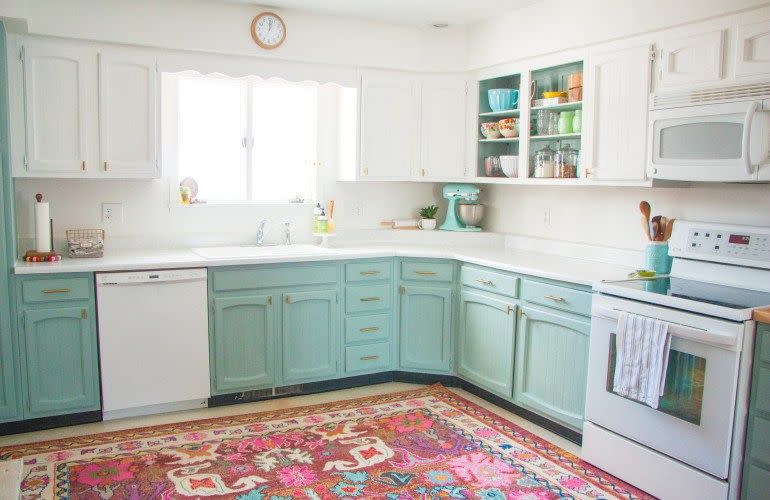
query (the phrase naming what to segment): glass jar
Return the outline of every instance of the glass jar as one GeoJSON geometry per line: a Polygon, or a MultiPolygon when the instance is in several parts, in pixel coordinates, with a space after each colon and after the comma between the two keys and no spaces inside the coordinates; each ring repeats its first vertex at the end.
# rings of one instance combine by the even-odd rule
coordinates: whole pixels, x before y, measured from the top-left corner
{"type": "Polygon", "coordinates": [[[558,134],[569,134],[573,132],[574,111],[563,111],[559,114],[558,125],[558,134]]]}
{"type": "Polygon", "coordinates": [[[535,153],[535,158],[533,168],[533,177],[538,178],[549,178],[554,177],[554,152],[547,144],[545,147],[535,153]]]}
{"type": "Polygon", "coordinates": [[[555,171],[555,177],[560,178],[577,178],[578,170],[578,159],[579,153],[568,144],[567,144],[556,152],[554,157],[555,171]]]}

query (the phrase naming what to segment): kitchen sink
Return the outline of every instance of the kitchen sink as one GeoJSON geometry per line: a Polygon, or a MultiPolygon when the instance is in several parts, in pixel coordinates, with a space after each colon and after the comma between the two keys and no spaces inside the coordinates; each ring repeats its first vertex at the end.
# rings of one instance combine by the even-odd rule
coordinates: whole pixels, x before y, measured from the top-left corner
{"type": "Polygon", "coordinates": [[[330,249],[308,244],[294,244],[290,245],[241,246],[206,247],[202,248],[193,248],[192,251],[202,257],[213,260],[224,259],[262,257],[274,257],[304,255],[315,255],[328,253],[330,249]]]}

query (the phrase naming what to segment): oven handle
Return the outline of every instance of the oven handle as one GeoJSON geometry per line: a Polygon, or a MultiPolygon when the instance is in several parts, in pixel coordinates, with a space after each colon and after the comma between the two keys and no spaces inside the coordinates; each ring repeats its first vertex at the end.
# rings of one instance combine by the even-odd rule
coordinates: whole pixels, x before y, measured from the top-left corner
{"type": "Polygon", "coordinates": [[[751,163],[750,150],[751,131],[753,123],[754,116],[758,106],[758,102],[751,102],[744,118],[744,123],[742,141],[742,148],[744,164],[748,175],[753,175],[753,167],[751,163]]]}
{"type": "MultiPolygon", "coordinates": [[[[737,336],[735,335],[713,332],[697,328],[669,322],[668,332],[674,337],[719,347],[735,348],[737,336]]],[[[601,318],[617,322],[619,315],[619,311],[615,309],[610,309],[602,307],[593,307],[592,316],[601,318]]]]}

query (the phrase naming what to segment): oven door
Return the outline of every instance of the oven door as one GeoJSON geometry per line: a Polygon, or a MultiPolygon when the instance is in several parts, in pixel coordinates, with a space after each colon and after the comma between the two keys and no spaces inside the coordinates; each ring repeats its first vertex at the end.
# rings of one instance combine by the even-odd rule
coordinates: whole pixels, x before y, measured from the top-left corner
{"type": "Polygon", "coordinates": [[[586,420],[720,478],[727,478],[728,473],[740,354],[742,324],[723,321],[645,304],[599,296],[594,299],[589,354],[588,384],[586,399],[586,420]],[[658,410],[620,396],[612,391],[615,362],[615,335],[619,309],[670,322],[669,332],[672,337],[664,393],[660,400],[658,410]]]}
{"type": "Polygon", "coordinates": [[[770,115],[764,101],[739,101],[730,103],[696,105],[677,108],[655,109],[650,114],[648,177],[667,180],[741,182],[756,181],[758,168],[768,162],[768,135],[770,115]]]}

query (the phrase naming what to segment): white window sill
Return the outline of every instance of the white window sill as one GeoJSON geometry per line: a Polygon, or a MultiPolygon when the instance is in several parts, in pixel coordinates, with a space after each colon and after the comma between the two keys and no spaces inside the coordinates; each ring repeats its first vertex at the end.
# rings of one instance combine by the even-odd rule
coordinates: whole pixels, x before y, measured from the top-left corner
{"type": "Polygon", "coordinates": [[[176,203],[172,202],[169,206],[170,212],[201,211],[205,211],[209,210],[214,211],[218,210],[258,208],[278,208],[301,207],[313,207],[317,203],[310,201],[305,201],[301,203],[276,201],[234,201],[228,202],[218,201],[214,202],[186,204],[176,203]]]}

